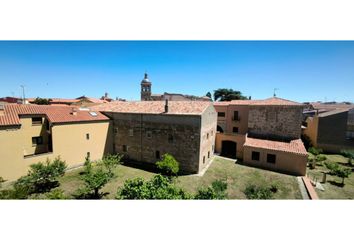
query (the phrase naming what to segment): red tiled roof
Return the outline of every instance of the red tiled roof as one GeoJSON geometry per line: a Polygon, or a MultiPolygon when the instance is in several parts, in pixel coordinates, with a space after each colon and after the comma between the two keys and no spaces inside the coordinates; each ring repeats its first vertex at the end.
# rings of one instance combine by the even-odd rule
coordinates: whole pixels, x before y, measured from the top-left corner
{"type": "Polygon", "coordinates": [[[90,121],[105,120],[110,119],[101,113],[96,112],[97,116],[92,116],[89,111],[85,110],[80,110],[80,108],[75,108],[67,106],[38,105],[30,104],[23,105],[19,104],[6,104],[4,107],[4,111],[3,115],[0,115],[0,126],[20,125],[20,115],[30,115],[37,114],[46,115],[49,121],[53,123],[60,123],[90,121]],[[72,114],[74,108],[76,111],[76,115],[72,114]]]}
{"type": "Polygon", "coordinates": [[[214,102],[214,105],[256,105],[275,106],[302,106],[303,104],[288,100],[276,97],[271,97],[273,98],[270,98],[262,100],[236,100],[221,102],[214,102]]]}
{"type": "MultiPolygon", "coordinates": [[[[51,103],[65,103],[69,104],[72,103],[80,101],[77,99],[71,99],[55,98],[49,98],[52,100],[51,103]]],[[[25,100],[27,100],[31,103],[34,102],[36,98],[28,98],[25,100]]]]}
{"type": "Polygon", "coordinates": [[[202,101],[168,101],[168,113],[165,113],[165,101],[132,101],[128,102],[118,101],[113,102],[90,107],[90,109],[97,111],[110,112],[133,113],[158,114],[170,114],[193,115],[200,115],[204,112],[206,108],[212,105],[212,102],[202,101]]]}
{"type": "Polygon", "coordinates": [[[284,142],[269,140],[259,139],[247,137],[244,146],[253,147],[272,150],[280,151],[284,152],[293,153],[301,155],[307,155],[307,152],[301,140],[302,139],[291,140],[293,141],[288,142],[284,142]]]}

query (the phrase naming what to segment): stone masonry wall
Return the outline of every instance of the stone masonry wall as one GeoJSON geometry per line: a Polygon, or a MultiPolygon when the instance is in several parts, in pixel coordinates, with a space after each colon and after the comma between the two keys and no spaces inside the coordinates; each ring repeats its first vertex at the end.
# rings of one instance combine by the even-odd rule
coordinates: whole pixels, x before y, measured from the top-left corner
{"type": "Polygon", "coordinates": [[[249,111],[248,125],[249,131],[249,136],[256,136],[269,138],[282,139],[295,139],[300,138],[301,134],[302,108],[302,106],[250,106],[249,111]]]}
{"type": "Polygon", "coordinates": [[[113,118],[114,138],[114,142],[115,152],[120,153],[124,153],[130,159],[146,163],[154,164],[157,160],[156,151],[159,151],[160,158],[165,153],[169,153],[173,155],[180,164],[180,168],[181,172],[192,173],[197,173],[199,170],[199,159],[201,131],[201,116],[183,115],[160,115],[117,113],[107,113],[113,118]],[[127,146],[127,152],[123,152],[123,145],[127,146]]]}

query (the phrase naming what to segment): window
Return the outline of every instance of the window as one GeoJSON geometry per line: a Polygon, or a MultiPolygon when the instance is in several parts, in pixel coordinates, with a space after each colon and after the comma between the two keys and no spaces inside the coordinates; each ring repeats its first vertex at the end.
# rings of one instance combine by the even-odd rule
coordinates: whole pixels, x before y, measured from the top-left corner
{"type": "Polygon", "coordinates": [[[133,129],[129,129],[129,136],[133,136],[134,134],[134,133],[133,129]]]}
{"type": "Polygon", "coordinates": [[[275,164],[276,160],[276,155],[274,154],[267,154],[267,162],[270,163],[275,164]]]}
{"type": "Polygon", "coordinates": [[[86,135],[86,139],[89,140],[90,138],[90,136],[88,132],[86,135]]]}
{"type": "Polygon", "coordinates": [[[160,159],[160,151],[156,151],[155,153],[155,157],[156,159],[160,159]]]}
{"type": "Polygon", "coordinates": [[[233,133],[238,133],[239,130],[238,127],[233,127],[233,133]]]}
{"type": "Polygon", "coordinates": [[[203,164],[205,164],[205,156],[203,156],[203,164]]]}
{"type": "Polygon", "coordinates": [[[147,138],[151,138],[152,136],[152,132],[151,131],[147,131],[146,134],[147,138]]]}
{"type": "Polygon", "coordinates": [[[225,117],[225,112],[218,112],[218,117],[225,117]]]}
{"type": "Polygon", "coordinates": [[[36,137],[32,137],[32,146],[40,145],[43,144],[43,138],[40,136],[36,137]]]}
{"type": "Polygon", "coordinates": [[[210,151],[208,151],[208,158],[210,158],[210,151]]]}
{"type": "Polygon", "coordinates": [[[87,152],[86,158],[88,158],[89,160],[90,156],[90,152],[87,152]]]}
{"type": "Polygon", "coordinates": [[[207,133],[207,139],[209,139],[209,133],[207,133]]]}
{"type": "Polygon", "coordinates": [[[117,134],[118,132],[118,128],[116,128],[118,127],[114,128],[114,133],[117,134]]]}
{"type": "Polygon", "coordinates": [[[259,161],[260,159],[260,152],[258,152],[252,151],[252,160],[259,161]]]}
{"type": "Polygon", "coordinates": [[[127,152],[127,145],[123,145],[122,148],[123,152],[127,152]]]}
{"type": "Polygon", "coordinates": [[[239,119],[239,112],[238,111],[234,111],[233,120],[238,121],[239,119]]]}
{"type": "Polygon", "coordinates": [[[169,143],[173,143],[174,139],[172,134],[168,134],[168,141],[169,143]]]}
{"type": "Polygon", "coordinates": [[[42,117],[33,117],[32,120],[32,125],[41,125],[42,123],[42,117]]]}

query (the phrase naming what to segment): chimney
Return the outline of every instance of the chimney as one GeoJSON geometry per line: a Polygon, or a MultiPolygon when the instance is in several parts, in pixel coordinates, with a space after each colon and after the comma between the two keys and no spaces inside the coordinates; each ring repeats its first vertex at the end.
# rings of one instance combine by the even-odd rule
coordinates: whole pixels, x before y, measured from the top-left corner
{"type": "Polygon", "coordinates": [[[168,99],[166,99],[165,102],[165,113],[169,112],[168,111],[168,99]]]}
{"type": "Polygon", "coordinates": [[[77,109],[76,108],[72,108],[72,110],[71,114],[75,116],[77,115],[77,109]]]}

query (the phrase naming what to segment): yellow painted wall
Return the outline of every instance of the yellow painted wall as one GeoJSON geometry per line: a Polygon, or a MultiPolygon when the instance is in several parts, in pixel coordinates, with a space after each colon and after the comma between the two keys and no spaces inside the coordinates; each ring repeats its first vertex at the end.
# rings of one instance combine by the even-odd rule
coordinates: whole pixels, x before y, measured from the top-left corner
{"type": "Polygon", "coordinates": [[[245,135],[241,134],[232,134],[218,133],[216,134],[215,147],[215,152],[220,153],[221,153],[222,149],[222,141],[233,141],[237,143],[236,148],[236,157],[242,159],[243,157],[243,146],[245,142],[245,135]]]}
{"type": "Polygon", "coordinates": [[[311,140],[314,147],[317,147],[317,143],[318,127],[318,117],[316,116],[312,117],[308,117],[306,121],[307,122],[307,126],[306,129],[304,129],[303,133],[308,136],[311,140]]]}
{"type": "Polygon", "coordinates": [[[34,126],[31,130],[32,126],[21,119],[22,127],[14,127],[0,128],[0,176],[7,180],[13,181],[26,174],[30,165],[41,161],[45,161],[48,158],[53,159],[60,155],[62,160],[66,162],[69,168],[80,165],[84,162],[87,152],[91,152],[91,160],[98,160],[105,154],[112,152],[113,147],[111,122],[99,122],[81,123],[54,125],[52,128],[53,148],[53,153],[47,153],[28,157],[24,157],[25,150],[27,154],[32,147],[32,140],[33,134],[38,134],[38,127],[34,126]],[[86,141],[86,133],[90,133],[90,139],[86,141]]]}

